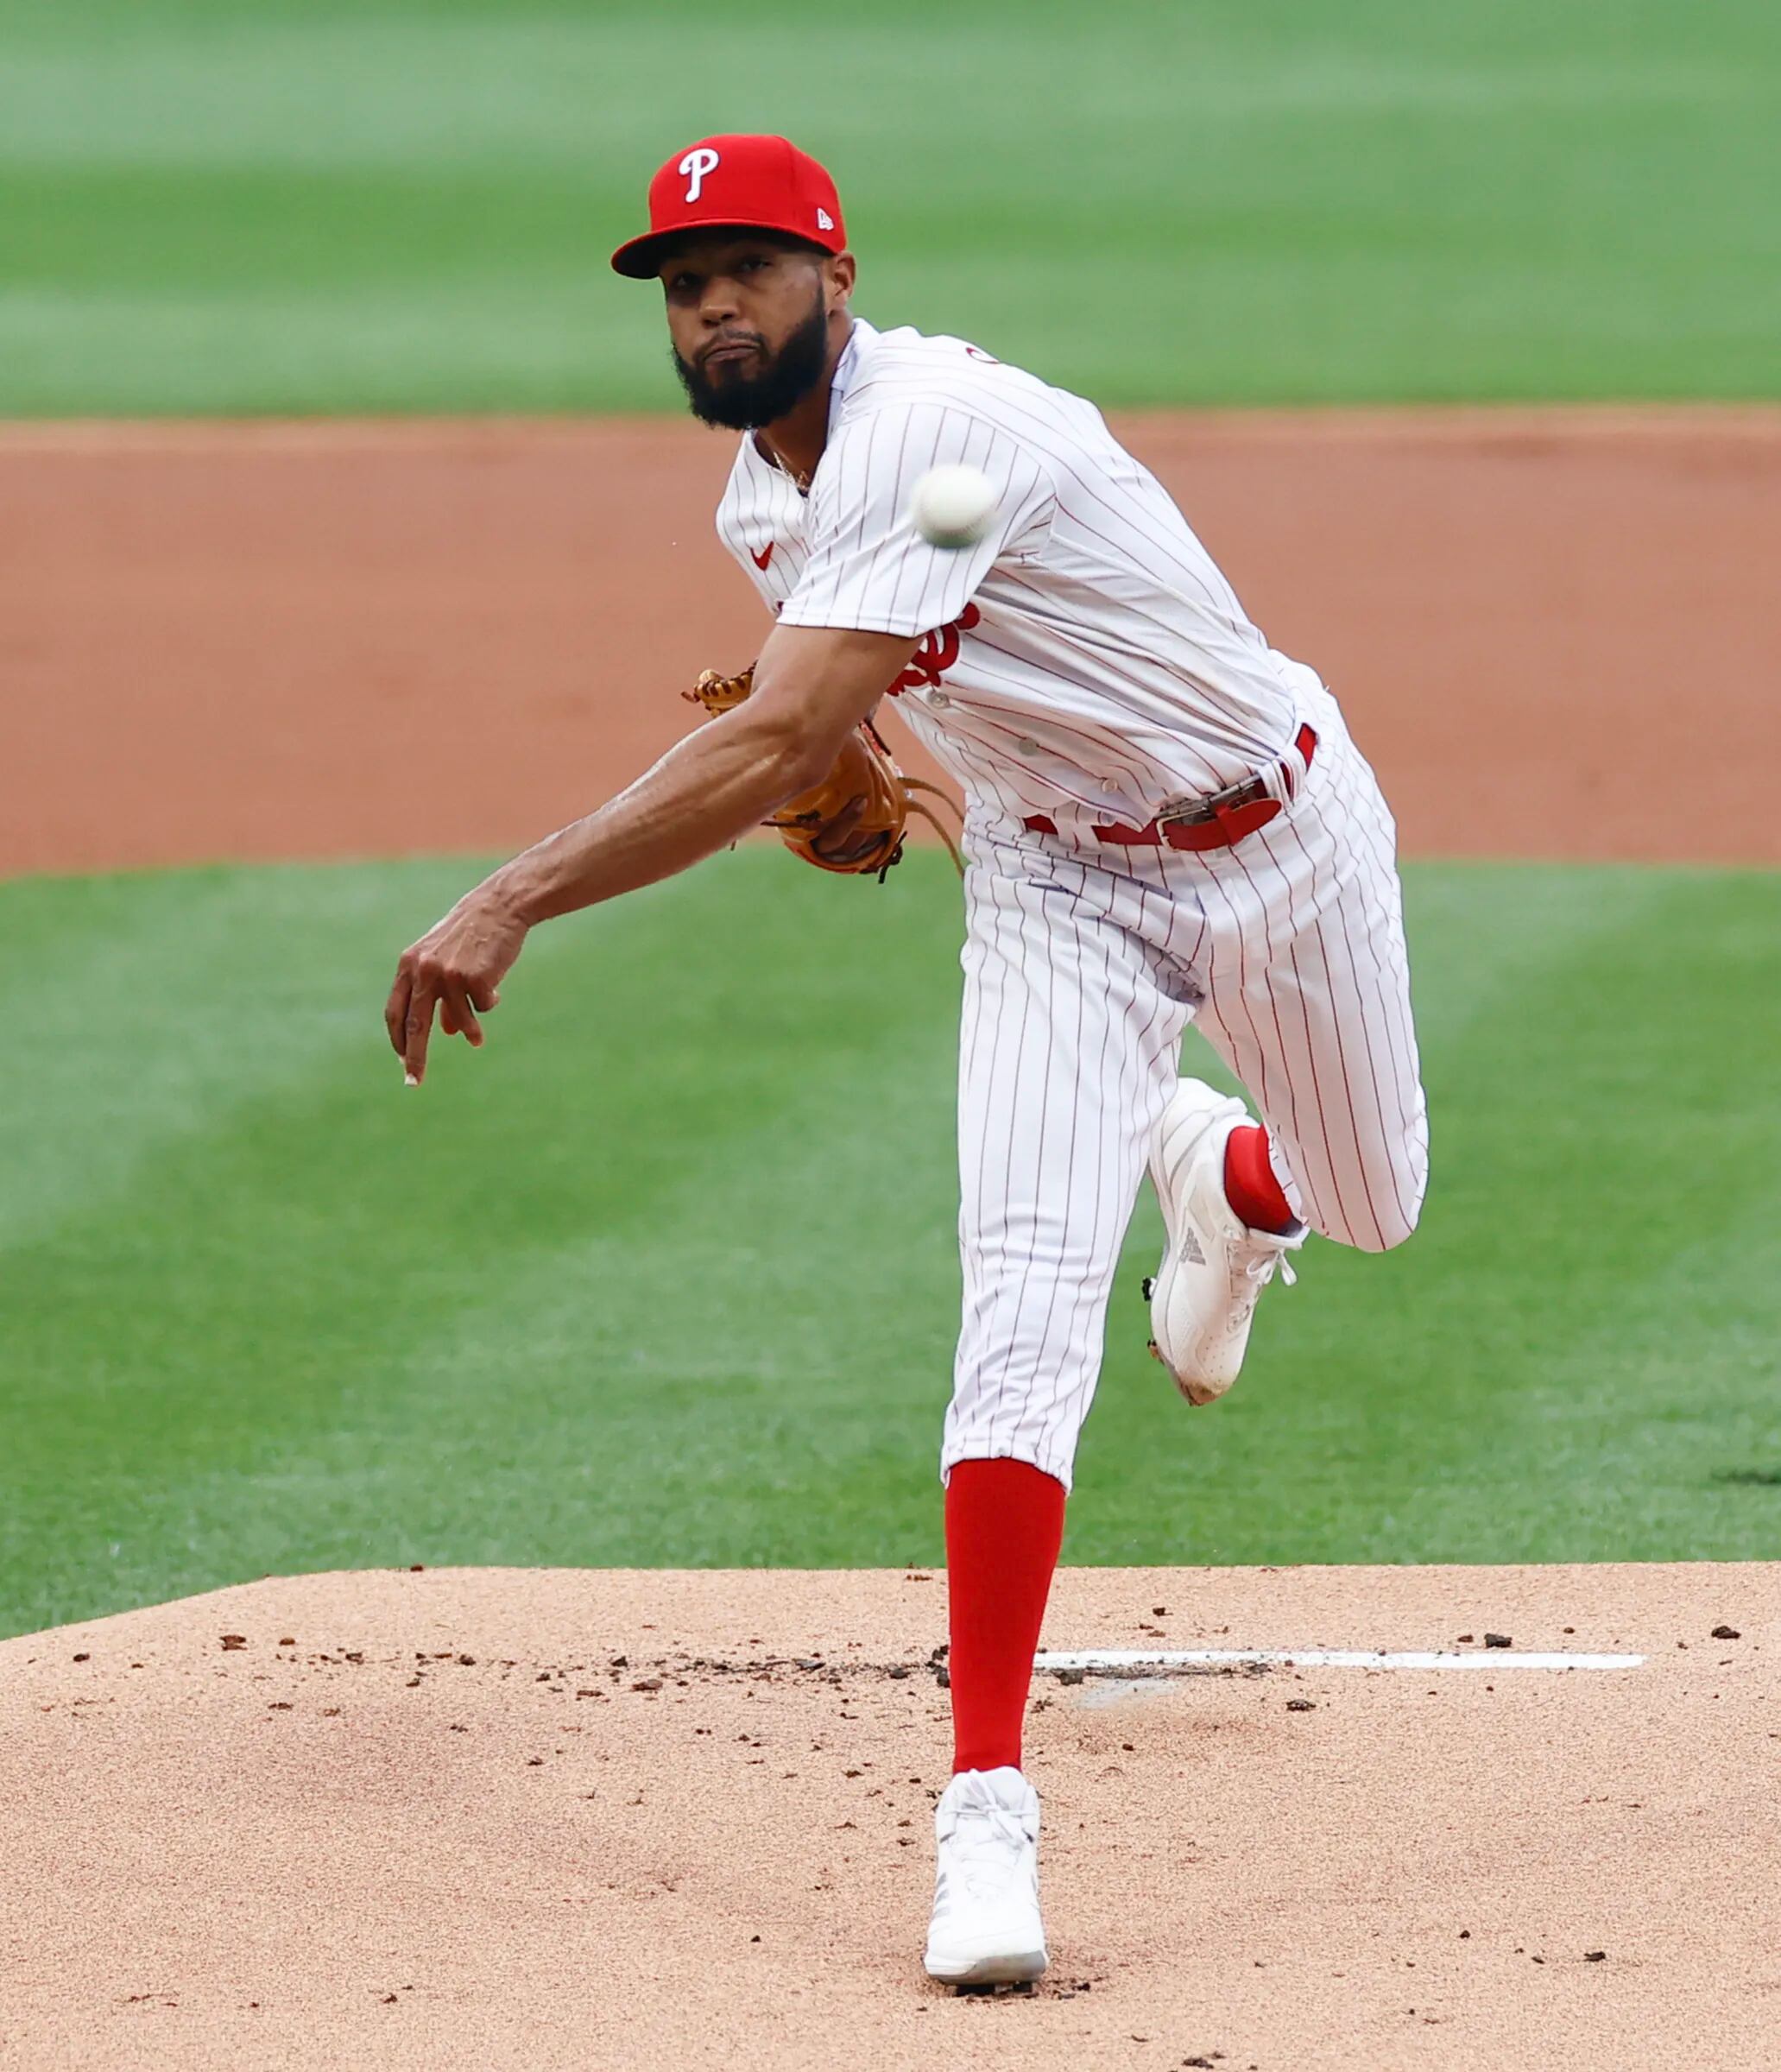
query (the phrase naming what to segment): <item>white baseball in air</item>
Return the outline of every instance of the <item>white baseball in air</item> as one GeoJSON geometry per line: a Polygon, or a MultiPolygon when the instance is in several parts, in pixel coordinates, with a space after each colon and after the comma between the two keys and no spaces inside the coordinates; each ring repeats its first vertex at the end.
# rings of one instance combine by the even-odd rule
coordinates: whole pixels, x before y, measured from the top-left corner
{"type": "Polygon", "coordinates": [[[931,546],[958,550],[974,545],[987,534],[996,509],[997,494],[989,479],[976,468],[964,464],[946,464],[930,470],[916,482],[910,500],[910,517],[917,531],[931,546]]]}

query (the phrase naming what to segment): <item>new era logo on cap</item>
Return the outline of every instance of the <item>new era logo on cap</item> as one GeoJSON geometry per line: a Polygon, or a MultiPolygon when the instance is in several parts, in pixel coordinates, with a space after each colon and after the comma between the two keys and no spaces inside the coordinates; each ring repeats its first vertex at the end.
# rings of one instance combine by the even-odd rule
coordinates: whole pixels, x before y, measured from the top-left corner
{"type": "Polygon", "coordinates": [[[649,230],[619,247],[611,258],[615,270],[633,278],[649,278],[656,272],[663,240],[694,229],[774,230],[837,254],[846,247],[839,195],[826,168],[781,136],[737,135],[704,138],[674,154],[658,170],[649,186],[649,230]]]}

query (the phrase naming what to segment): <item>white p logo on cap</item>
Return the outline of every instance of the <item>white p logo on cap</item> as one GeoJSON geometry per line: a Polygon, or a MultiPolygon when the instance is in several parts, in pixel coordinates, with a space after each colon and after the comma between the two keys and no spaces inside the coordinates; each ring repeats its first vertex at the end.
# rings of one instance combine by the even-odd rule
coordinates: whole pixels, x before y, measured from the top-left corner
{"type": "Polygon", "coordinates": [[[699,199],[704,180],[719,164],[720,154],[706,145],[691,150],[683,156],[677,168],[679,173],[689,177],[689,183],[685,199],[687,204],[696,203],[699,199]]]}

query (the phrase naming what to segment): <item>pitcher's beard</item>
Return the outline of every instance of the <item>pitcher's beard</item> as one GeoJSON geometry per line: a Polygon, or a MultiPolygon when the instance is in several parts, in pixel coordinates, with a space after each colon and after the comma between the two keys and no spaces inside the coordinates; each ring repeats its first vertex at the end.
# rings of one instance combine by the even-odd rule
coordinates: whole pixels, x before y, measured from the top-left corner
{"type": "Polygon", "coordinates": [[[822,378],[827,357],[827,318],[819,291],[811,313],[772,357],[722,363],[713,375],[671,350],[673,363],[694,415],[708,425],[741,431],[758,429],[783,417],[814,389],[822,378]]]}

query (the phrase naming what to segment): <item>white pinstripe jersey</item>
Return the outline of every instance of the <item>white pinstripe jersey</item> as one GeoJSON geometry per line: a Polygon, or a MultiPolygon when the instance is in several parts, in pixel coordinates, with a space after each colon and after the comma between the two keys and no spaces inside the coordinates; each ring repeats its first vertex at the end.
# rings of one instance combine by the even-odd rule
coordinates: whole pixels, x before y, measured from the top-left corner
{"type": "Polygon", "coordinates": [[[717,515],[718,534],[784,623],[925,635],[893,692],[897,709],[980,807],[1006,815],[1144,823],[1159,809],[1241,781],[1280,757],[1298,725],[1293,664],[1271,650],[1160,483],[1116,442],[1094,406],[957,340],[901,328],[881,333],[857,319],[832,384],[829,437],[807,497],[743,435],[717,515]],[[972,549],[939,550],[923,542],[906,516],[911,488],[929,467],[953,462],[982,469],[1001,492],[996,522],[972,549]]]}

